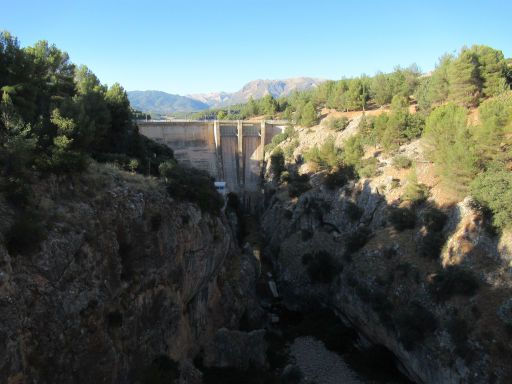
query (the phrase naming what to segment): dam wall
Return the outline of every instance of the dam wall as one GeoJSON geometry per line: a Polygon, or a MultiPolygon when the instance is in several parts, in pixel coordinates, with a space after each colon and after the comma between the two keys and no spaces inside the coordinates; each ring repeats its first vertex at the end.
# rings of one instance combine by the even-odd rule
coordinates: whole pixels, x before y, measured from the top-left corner
{"type": "Polygon", "coordinates": [[[255,198],[260,192],[262,168],[264,157],[264,146],[269,143],[275,135],[282,132],[287,125],[287,121],[267,121],[255,122],[238,120],[234,121],[219,121],[172,120],[168,121],[141,121],[137,122],[141,134],[173,149],[177,160],[184,164],[206,171],[217,181],[225,181],[227,192],[233,192],[239,194],[248,205],[254,205],[255,198]]]}

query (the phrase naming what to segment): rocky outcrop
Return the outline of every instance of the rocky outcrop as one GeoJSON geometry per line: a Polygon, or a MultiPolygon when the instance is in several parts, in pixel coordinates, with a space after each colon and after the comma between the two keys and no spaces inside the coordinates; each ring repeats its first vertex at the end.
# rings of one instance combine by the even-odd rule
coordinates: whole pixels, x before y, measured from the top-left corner
{"type": "MultiPolygon", "coordinates": [[[[244,289],[248,288],[254,276],[248,267],[240,268],[240,253],[225,219],[202,212],[195,204],[177,202],[169,198],[164,188],[155,181],[101,167],[95,167],[92,172],[79,176],[46,179],[35,184],[33,188],[38,213],[44,218],[45,239],[30,252],[18,253],[9,250],[4,241],[0,243],[0,368],[0,383],[137,383],[145,375],[155,358],[163,356],[178,363],[194,357],[220,327],[235,328],[246,309],[244,289]]],[[[16,220],[16,213],[4,202],[0,202],[3,230],[16,220]]],[[[184,372],[193,378],[201,375],[189,366],[184,372]]]]}
{"type": "Polygon", "coordinates": [[[386,197],[368,182],[363,181],[330,191],[322,185],[315,186],[297,199],[289,199],[284,185],[272,195],[261,221],[267,238],[266,256],[272,260],[285,305],[295,310],[305,311],[320,307],[330,308],[345,322],[357,329],[364,341],[384,346],[398,358],[401,370],[416,382],[433,383],[487,382],[508,383],[512,376],[507,356],[511,355],[510,344],[498,340],[511,340],[504,317],[509,313],[508,299],[512,296],[510,271],[503,242],[487,230],[485,217],[467,200],[446,211],[448,219],[445,225],[437,225],[434,236],[429,236],[435,226],[429,222],[434,208],[430,203],[411,208],[387,205],[386,197]],[[392,221],[410,219],[414,220],[398,230],[392,221]],[[436,242],[431,238],[442,239],[445,247],[436,251],[436,242]]]}

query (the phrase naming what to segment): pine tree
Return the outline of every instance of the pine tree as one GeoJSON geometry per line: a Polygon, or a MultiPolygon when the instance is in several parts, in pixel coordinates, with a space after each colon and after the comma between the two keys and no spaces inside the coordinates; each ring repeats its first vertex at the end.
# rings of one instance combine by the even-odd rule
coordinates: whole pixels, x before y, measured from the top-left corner
{"type": "Polygon", "coordinates": [[[503,53],[500,51],[487,46],[479,45],[481,46],[474,46],[470,49],[477,55],[480,66],[480,75],[482,79],[482,90],[483,96],[488,97],[499,95],[509,88],[506,79],[506,75],[507,65],[503,53]]]}
{"type": "Polygon", "coordinates": [[[382,106],[382,105],[390,103],[392,99],[393,94],[392,93],[391,83],[387,74],[379,73],[374,76],[372,80],[371,89],[375,103],[382,106]]]}
{"type": "Polygon", "coordinates": [[[317,114],[312,102],[307,102],[301,112],[300,120],[300,124],[303,126],[309,127],[315,125],[317,122],[317,114]]]}
{"type": "Polygon", "coordinates": [[[467,49],[464,49],[456,60],[453,61],[448,68],[447,72],[449,85],[449,100],[458,104],[468,107],[477,105],[480,95],[481,85],[482,83],[479,72],[479,64],[478,59],[475,53],[467,49]]]}

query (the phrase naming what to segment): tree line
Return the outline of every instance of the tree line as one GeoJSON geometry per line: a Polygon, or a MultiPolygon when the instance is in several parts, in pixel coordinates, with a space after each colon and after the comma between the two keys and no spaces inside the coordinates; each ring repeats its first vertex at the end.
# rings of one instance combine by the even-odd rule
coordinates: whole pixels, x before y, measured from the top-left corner
{"type": "Polygon", "coordinates": [[[196,115],[196,119],[206,116],[219,119],[246,119],[254,116],[281,117],[303,126],[311,126],[318,123],[318,111],[324,107],[341,111],[352,111],[378,107],[390,104],[395,96],[405,99],[407,103],[415,101],[419,112],[426,115],[435,107],[447,102],[451,102],[466,107],[476,107],[483,100],[500,94],[509,89],[512,82],[511,59],[506,60],[502,51],[483,45],[462,48],[458,54],[447,54],[441,57],[432,73],[422,74],[419,68],[414,64],[406,68],[396,67],[392,73],[378,73],[371,77],[364,75],[358,77],[333,81],[325,81],[312,90],[295,92],[288,96],[276,99],[269,94],[258,100],[249,99],[248,103],[203,112],[196,115]]]}
{"type": "Polygon", "coordinates": [[[64,173],[84,170],[90,157],[99,161],[116,161],[122,165],[142,170],[150,169],[153,174],[157,172],[159,163],[173,157],[172,151],[141,136],[132,121],[133,115],[125,90],[117,83],[110,86],[101,84],[93,72],[83,65],[78,66],[72,63],[66,53],[45,41],[40,41],[29,47],[21,48],[17,39],[8,32],[0,32],[0,138],[1,146],[0,157],[3,175],[16,179],[24,170],[33,169],[44,172],[64,173]],[[149,157],[153,163],[148,164],[149,157]]]}

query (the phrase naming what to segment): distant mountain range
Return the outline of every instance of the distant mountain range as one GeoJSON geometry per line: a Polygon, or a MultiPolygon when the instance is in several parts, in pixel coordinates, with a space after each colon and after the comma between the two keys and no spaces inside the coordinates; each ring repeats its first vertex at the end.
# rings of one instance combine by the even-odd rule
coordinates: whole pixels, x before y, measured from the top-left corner
{"type": "Polygon", "coordinates": [[[243,86],[239,91],[232,93],[223,92],[196,94],[184,96],[172,94],[160,91],[128,91],[128,97],[133,108],[146,112],[161,114],[169,114],[177,112],[189,112],[221,107],[247,102],[252,95],[252,99],[258,99],[268,94],[276,98],[288,95],[294,91],[307,90],[315,87],[325,80],[320,79],[303,77],[280,80],[258,80],[252,81],[243,86]]]}
{"type": "Polygon", "coordinates": [[[129,91],[128,96],[131,106],[135,109],[146,112],[162,114],[177,112],[187,112],[204,110],[209,108],[209,105],[196,99],[154,90],[150,90],[146,91],[129,91]]]}

